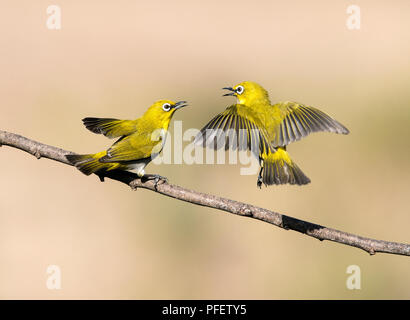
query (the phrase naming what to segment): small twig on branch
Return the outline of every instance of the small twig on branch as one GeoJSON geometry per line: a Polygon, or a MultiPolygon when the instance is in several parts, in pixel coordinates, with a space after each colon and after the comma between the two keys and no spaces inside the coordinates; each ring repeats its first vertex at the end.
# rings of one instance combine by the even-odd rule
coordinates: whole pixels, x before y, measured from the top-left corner
{"type": "MultiPolygon", "coordinates": [[[[401,243],[384,241],[363,237],[315,224],[265,209],[232,200],[187,189],[164,182],[157,185],[152,180],[143,182],[133,173],[125,171],[109,171],[105,177],[122,182],[128,185],[132,188],[143,188],[180,200],[194,204],[204,206],[263,221],[274,225],[284,229],[296,231],[320,240],[327,240],[362,249],[372,255],[378,252],[410,256],[410,245],[401,243]]],[[[39,158],[43,157],[71,165],[66,159],[65,155],[74,153],[65,150],[37,142],[16,134],[11,133],[0,130],[0,146],[5,145],[25,151],[39,158]]]]}

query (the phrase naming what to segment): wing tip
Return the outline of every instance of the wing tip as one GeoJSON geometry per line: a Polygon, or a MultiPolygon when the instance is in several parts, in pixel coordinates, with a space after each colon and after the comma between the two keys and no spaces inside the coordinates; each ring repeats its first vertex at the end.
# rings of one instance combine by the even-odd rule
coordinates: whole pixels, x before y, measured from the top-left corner
{"type": "Polygon", "coordinates": [[[343,129],[342,130],[341,134],[342,134],[346,135],[350,133],[349,129],[345,128],[347,127],[342,126],[343,129]]]}

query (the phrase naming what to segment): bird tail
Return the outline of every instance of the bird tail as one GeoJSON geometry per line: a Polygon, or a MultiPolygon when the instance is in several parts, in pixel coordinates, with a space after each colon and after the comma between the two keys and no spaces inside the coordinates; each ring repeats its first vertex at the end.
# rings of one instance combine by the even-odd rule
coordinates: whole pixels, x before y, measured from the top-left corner
{"type": "Polygon", "coordinates": [[[302,171],[291,159],[289,155],[283,147],[278,147],[276,152],[268,154],[266,158],[263,158],[263,169],[262,182],[266,185],[281,184],[304,185],[310,183],[310,180],[302,171]]]}
{"type": "Polygon", "coordinates": [[[103,156],[104,156],[105,152],[101,153],[94,154],[76,155],[77,154],[70,155],[66,155],[67,160],[78,169],[83,173],[87,175],[101,171],[106,171],[114,169],[115,164],[109,163],[103,163],[98,160],[103,156]]]}

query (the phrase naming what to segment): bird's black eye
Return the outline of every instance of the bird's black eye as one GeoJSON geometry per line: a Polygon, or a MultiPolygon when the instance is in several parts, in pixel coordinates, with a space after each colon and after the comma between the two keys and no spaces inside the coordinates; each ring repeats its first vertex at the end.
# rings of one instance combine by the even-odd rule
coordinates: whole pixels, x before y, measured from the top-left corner
{"type": "Polygon", "coordinates": [[[238,86],[235,90],[236,93],[240,95],[241,94],[244,92],[244,87],[242,86],[238,86]]]}
{"type": "Polygon", "coordinates": [[[171,110],[171,104],[167,103],[164,103],[162,107],[165,112],[167,112],[171,110]]]}

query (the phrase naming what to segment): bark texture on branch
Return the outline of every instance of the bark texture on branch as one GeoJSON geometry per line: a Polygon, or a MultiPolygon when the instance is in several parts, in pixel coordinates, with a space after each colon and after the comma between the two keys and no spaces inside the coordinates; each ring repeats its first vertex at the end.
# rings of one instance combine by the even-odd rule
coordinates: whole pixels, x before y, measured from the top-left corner
{"type": "MultiPolygon", "coordinates": [[[[105,177],[122,182],[128,185],[132,188],[144,188],[159,193],[163,195],[194,204],[208,207],[238,215],[248,217],[266,222],[284,229],[296,231],[320,240],[327,240],[362,249],[372,255],[378,252],[410,256],[410,245],[408,244],[378,240],[364,237],[333,229],[298,219],[272,211],[251,205],[213,195],[202,193],[165,182],[160,182],[155,188],[155,184],[152,180],[143,182],[133,173],[125,171],[110,171],[105,177]]],[[[20,149],[33,155],[39,159],[43,157],[71,165],[66,159],[65,155],[75,153],[52,146],[46,145],[13,133],[0,130],[0,146],[5,145],[20,149]]]]}

